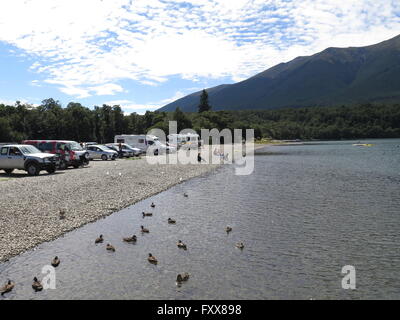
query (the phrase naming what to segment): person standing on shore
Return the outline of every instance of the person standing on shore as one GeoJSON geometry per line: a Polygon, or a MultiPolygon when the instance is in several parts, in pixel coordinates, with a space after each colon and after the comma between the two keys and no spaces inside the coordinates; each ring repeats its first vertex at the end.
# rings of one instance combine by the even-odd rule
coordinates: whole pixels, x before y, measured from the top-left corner
{"type": "Polygon", "coordinates": [[[120,141],[119,146],[119,157],[122,158],[123,158],[122,144],[120,141]]]}
{"type": "Polygon", "coordinates": [[[199,152],[197,156],[198,163],[201,163],[202,161],[206,162],[205,159],[204,160],[201,156],[201,153],[199,152]]]}

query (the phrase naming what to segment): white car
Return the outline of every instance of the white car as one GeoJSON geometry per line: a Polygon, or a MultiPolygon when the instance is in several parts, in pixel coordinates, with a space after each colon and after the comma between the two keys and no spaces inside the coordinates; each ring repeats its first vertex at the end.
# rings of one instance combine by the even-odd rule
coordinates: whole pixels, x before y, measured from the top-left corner
{"type": "Polygon", "coordinates": [[[0,170],[4,170],[7,174],[11,174],[14,169],[24,170],[27,171],[28,175],[35,176],[39,174],[41,170],[45,170],[51,174],[56,171],[57,163],[57,159],[55,154],[43,153],[35,147],[31,145],[21,145],[11,144],[1,146],[0,151],[0,170]]]}
{"type": "Polygon", "coordinates": [[[89,159],[91,160],[96,159],[100,159],[104,161],[109,160],[114,160],[118,157],[118,153],[115,151],[103,145],[91,145],[87,147],[87,151],[89,154],[89,159]]]}

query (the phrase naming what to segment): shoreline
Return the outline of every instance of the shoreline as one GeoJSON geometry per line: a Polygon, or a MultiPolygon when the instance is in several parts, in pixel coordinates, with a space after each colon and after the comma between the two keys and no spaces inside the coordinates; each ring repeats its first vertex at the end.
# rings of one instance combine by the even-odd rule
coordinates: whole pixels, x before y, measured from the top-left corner
{"type": "MultiPolygon", "coordinates": [[[[122,159],[115,161],[92,161],[88,167],[58,171],[54,174],[41,174],[35,177],[30,177],[23,171],[16,170],[10,177],[0,172],[0,203],[7,203],[0,212],[0,263],[32,249],[42,243],[52,241],[73,230],[94,222],[164,191],[176,185],[193,178],[209,174],[221,167],[223,164],[149,164],[144,157],[136,160],[122,159]],[[59,210],[65,210],[65,219],[60,219],[59,210]]],[[[269,146],[269,144],[254,144],[254,151],[269,146]]]]}

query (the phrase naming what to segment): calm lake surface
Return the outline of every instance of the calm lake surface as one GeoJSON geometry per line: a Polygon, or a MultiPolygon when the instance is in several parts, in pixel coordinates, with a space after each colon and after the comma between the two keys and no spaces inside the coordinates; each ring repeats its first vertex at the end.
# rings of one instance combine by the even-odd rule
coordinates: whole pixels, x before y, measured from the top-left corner
{"type": "Polygon", "coordinates": [[[234,176],[234,165],[225,166],[211,174],[185,182],[101,220],[78,229],[52,242],[46,243],[7,262],[0,264],[0,285],[10,278],[16,282],[16,288],[2,299],[400,299],[400,139],[362,141],[373,143],[373,147],[352,147],[352,141],[316,143],[296,146],[274,146],[263,149],[255,156],[256,170],[251,176],[234,176]],[[31,287],[32,277],[42,278],[41,270],[57,254],[62,262],[56,270],[56,289],[34,293],[31,287]],[[342,277],[341,270],[346,264],[356,267],[356,290],[345,290],[341,288],[342,277]],[[175,282],[176,274],[187,271],[191,278],[179,288],[175,282]],[[123,243],[121,239],[134,234],[138,236],[137,244],[123,243]],[[150,251],[160,262],[155,266],[146,261],[150,251]],[[94,241],[100,233],[104,235],[105,244],[95,245],[94,241]],[[188,251],[177,248],[176,243],[180,239],[188,245],[188,251]],[[116,246],[116,253],[105,251],[106,242],[116,246]],[[150,233],[143,235],[139,232],[141,224],[150,229],[150,233]],[[141,211],[153,212],[153,217],[142,218],[141,211]],[[234,244],[241,241],[245,244],[244,250],[237,249],[234,244]],[[176,225],[167,224],[168,216],[177,219],[176,225]],[[224,228],[232,225],[233,231],[228,235],[224,228]],[[157,204],[151,211],[150,202],[157,204]]]}

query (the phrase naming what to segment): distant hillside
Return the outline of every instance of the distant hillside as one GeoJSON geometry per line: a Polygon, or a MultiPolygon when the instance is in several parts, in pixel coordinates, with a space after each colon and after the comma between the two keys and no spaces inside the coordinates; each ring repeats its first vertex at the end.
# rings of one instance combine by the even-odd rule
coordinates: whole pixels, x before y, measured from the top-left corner
{"type": "MultiPolygon", "coordinates": [[[[215,110],[271,109],[283,107],[318,106],[372,102],[400,102],[400,35],[394,38],[374,45],[363,47],[337,48],[329,48],[312,56],[298,57],[287,63],[281,63],[244,81],[235,84],[219,86],[207,89],[210,103],[215,110]]],[[[159,109],[161,111],[173,111],[178,106],[184,111],[197,111],[201,91],[181,98],[159,109]]]]}

